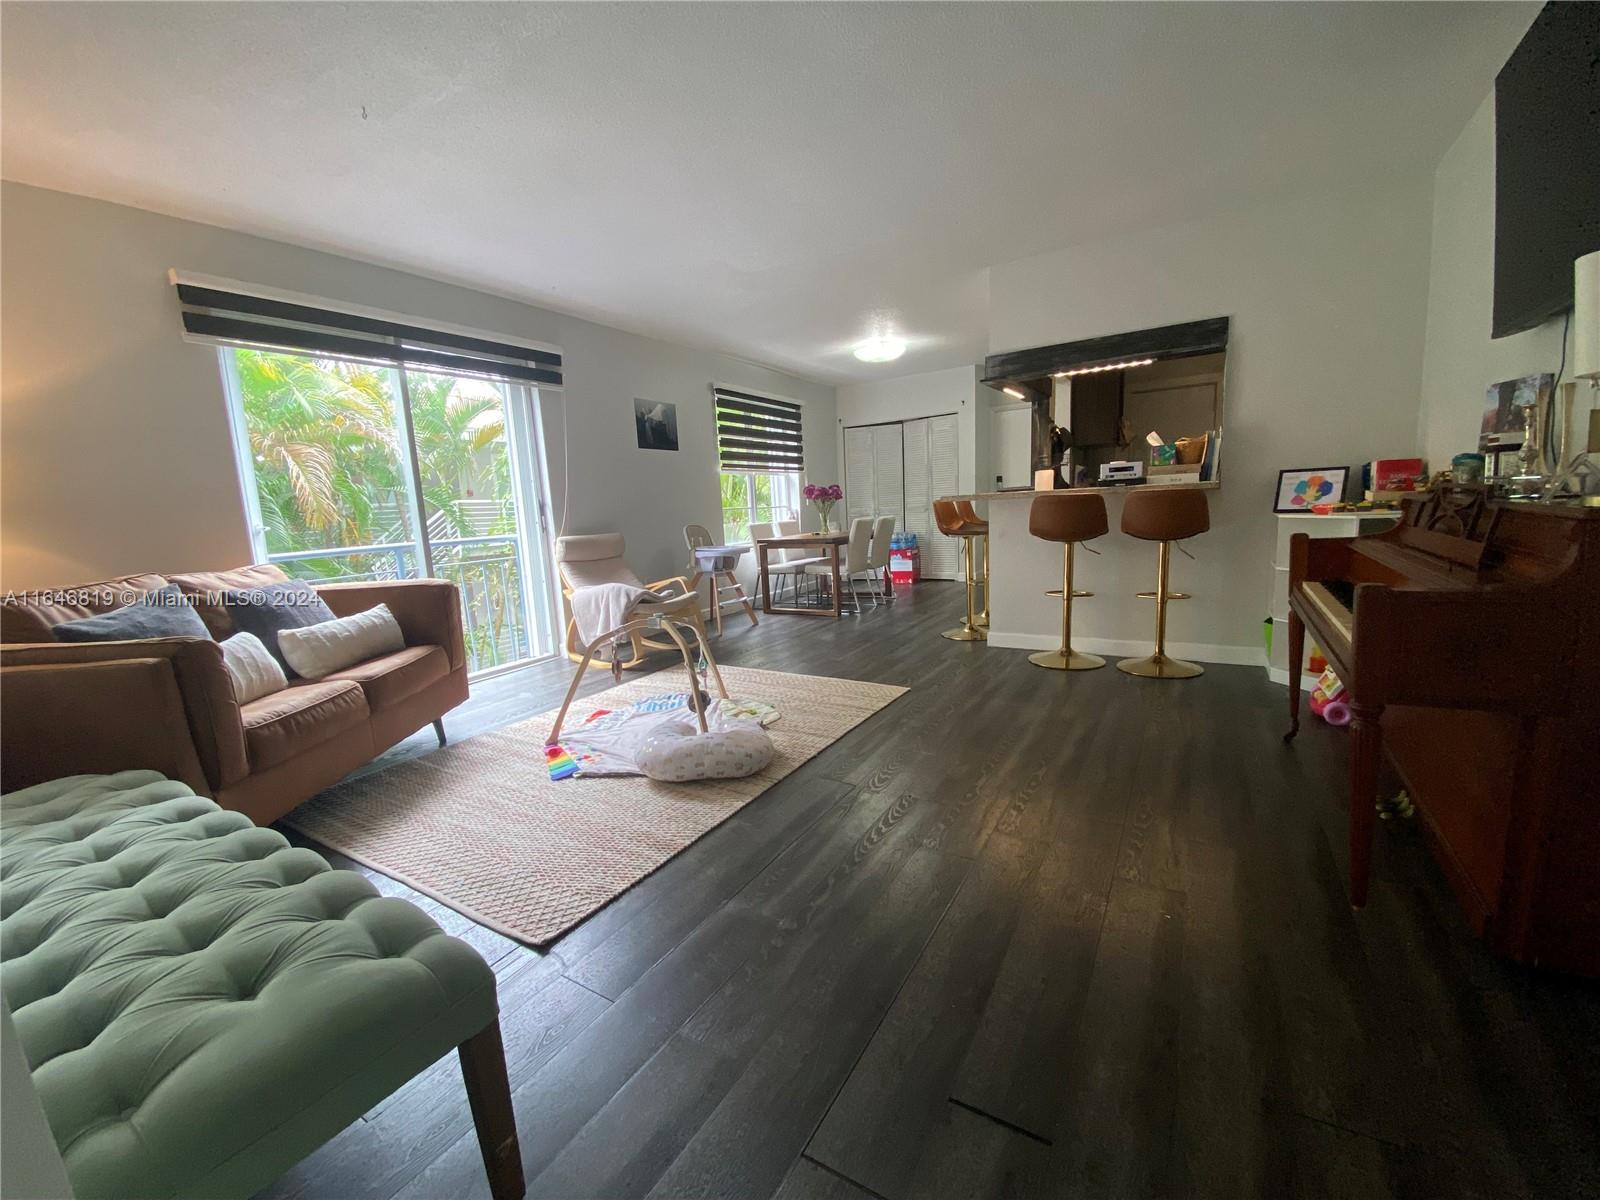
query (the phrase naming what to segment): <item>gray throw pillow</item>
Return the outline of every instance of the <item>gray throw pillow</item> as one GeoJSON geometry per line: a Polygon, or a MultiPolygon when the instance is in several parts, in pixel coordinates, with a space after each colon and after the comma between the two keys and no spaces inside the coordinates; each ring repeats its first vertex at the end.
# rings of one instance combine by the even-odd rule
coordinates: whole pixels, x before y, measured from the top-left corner
{"type": "Polygon", "coordinates": [[[108,612],[55,625],[52,632],[60,642],[93,642],[123,640],[143,640],[174,637],[194,637],[209,640],[211,636],[202,619],[176,584],[170,584],[135,603],[108,612]]]}
{"type": "Polygon", "coordinates": [[[285,670],[288,679],[300,678],[283,657],[277,635],[280,630],[304,627],[336,619],[335,615],[311,587],[299,580],[290,580],[245,590],[224,592],[223,603],[237,631],[254,634],[285,670]]]}

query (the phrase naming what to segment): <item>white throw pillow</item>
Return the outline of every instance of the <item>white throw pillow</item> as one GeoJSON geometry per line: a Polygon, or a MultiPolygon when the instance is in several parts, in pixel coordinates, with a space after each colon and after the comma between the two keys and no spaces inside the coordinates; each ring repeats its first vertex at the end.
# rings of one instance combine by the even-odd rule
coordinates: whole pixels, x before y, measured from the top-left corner
{"type": "Polygon", "coordinates": [[[242,705],[284,689],[288,685],[284,670],[259,639],[251,633],[241,632],[221,642],[224,666],[232,682],[237,702],[242,705]]]}
{"type": "Polygon", "coordinates": [[[646,739],[636,754],[636,763],[641,773],[652,779],[668,782],[747,777],[764,768],[775,756],[776,748],[769,734],[753,722],[701,733],[693,720],[682,720],[660,726],[646,739]]]}
{"type": "Polygon", "coordinates": [[[294,629],[282,629],[278,634],[279,648],[287,664],[306,679],[319,679],[350,666],[403,649],[405,645],[402,630],[386,605],[380,604],[371,609],[346,617],[294,629]]]}

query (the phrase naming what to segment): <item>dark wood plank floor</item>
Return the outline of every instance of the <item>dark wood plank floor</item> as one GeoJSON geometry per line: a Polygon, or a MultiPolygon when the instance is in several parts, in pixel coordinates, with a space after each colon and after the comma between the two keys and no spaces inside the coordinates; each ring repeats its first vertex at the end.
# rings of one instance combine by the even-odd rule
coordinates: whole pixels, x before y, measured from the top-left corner
{"type": "MultiPolygon", "coordinates": [[[[1600,1197],[1600,987],[1499,964],[1470,936],[1413,826],[1383,823],[1369,908],[1353,914],[1344,897],[1343,735],[1312,721],[1292,750],[1281,745],[1283,693],[1256,668],[1212,667],[1197,681],[1159,683],[1104,670],[1067,676],[1031,667],[1023,653],[941,640],[961,603],[954,585],[922,584],[910,598],[841,622],[779,617],[731,622],[718,652],[723,662],[906,684],[911,691],[540,955],[374,874],[383,891],[412,897],[494,963],[529,1193],[538,1197],[1162,1197],[1600,1197]]],[[[314,1154],[266,1194],[278,1200],[480,1197],[488,1194],[454,1056],[449,1056],[314,1154]]],[[[485,681],[446,725],[454,739],[554,707],[569,676],[564,662],[485,681]]],[[[380,765],[432,749],[430,732],[395,748],[380,765]]]]}

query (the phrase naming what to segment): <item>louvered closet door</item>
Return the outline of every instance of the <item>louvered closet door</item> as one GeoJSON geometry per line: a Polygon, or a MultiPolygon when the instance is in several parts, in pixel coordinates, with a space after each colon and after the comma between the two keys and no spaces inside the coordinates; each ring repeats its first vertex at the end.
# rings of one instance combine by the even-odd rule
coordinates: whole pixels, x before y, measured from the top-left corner
{"type": "Polygon", "coordinates": [[[891,516],[895,518],[897,529],[903,527],[905,505],[903,467],[903,432],[900,423],[873,426],[874,495],[875,511],[867,515],[878,517],[891,516]]]}
{"type": "MultiPolygon", "coordinates": [[[[928,459],[928,495],[930,500],[929,519],[932,525],[931,500],[957,493],[959,486],[957,437],[958,433],[957,416],[950,414],[927,419],[929,448],[928,459]]],[[[941,578],[960,578],[960,541],[935,532],[941,578]]]]}
{"type": "Polygon", "coordinates": [[[872,516],[875,500],[876,478],[873,428],[868,426],[846,428],[844,432],[845,462],[845,497],[844,504],[846,523],[862,516],[872,516]]]}
{"type": "Polygon", "coordinates": [[[934,417],[904,422],[905,464],[906,529],[916,535],[921,555],[922,577],[936,579],[952,579],[957,577],[959,564],[959,543],[939,533],[932,513],[932,501],[954,489],[939,487],[934,465],[936,450],[933,428],[934,417]]]}
{"type": "Polygon", "coordinates": [[[926,420],[914,420],[902,424],[905,510],[903,528],[916,536],[922,560],[922,576],[938,578],[929,556],[937,537],[932,520],[931,498],[928,492],[928,440],[926,420]]]}
{"type": "Polygon", "coordinates": [[[927,578],[954,579],[960,576],[960,540],[938,534],[932,511],[932,502],[939,497],[954,494],[958,486],[957,463],[957,424],[954,414],[904,422],[905,464],[906,529],[916,534],[921,551],[922,575],[927,578]]]}

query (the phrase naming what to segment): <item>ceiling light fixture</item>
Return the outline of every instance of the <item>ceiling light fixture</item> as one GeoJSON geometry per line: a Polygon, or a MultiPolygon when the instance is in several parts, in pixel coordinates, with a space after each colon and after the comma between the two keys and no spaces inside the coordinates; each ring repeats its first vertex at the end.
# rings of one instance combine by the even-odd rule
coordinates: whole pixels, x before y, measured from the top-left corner
{"type": "Polygon", "coordinates": [[[1019,400],[1027,399],[1025,393],[1018,389],[1007,386],[1002,388],[1002,392],[1019,400]]]}
{"type": "Polygon", "coordinates": [[[1063,378],[1086,374],[1140,367],[1153,364],[1156,360],[1153,358],[1139,359],[1080,368],[1054,373],[1052,378],[1063,378]]]}
{"type": "Polygon", "coordinates": [[[906,351],[907,343],[903,338],[887,335],[879,335],[865,339],[853,349],[854,357],[861,361],[872,363],[888,362],[899,358],[906,351]]]}

